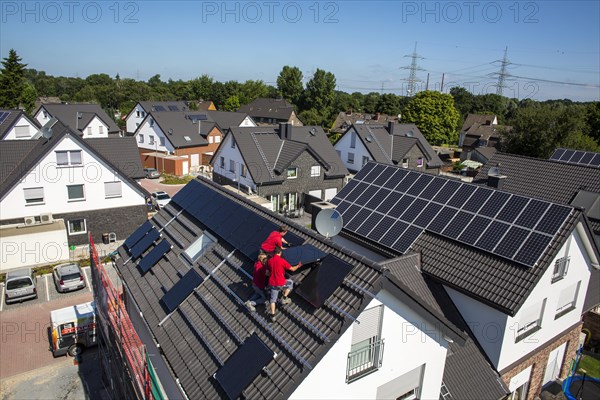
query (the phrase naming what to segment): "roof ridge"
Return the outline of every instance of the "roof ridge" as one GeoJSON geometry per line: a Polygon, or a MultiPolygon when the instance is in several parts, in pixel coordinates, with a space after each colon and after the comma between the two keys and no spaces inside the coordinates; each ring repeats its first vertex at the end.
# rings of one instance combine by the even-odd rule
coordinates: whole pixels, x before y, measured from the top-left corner
{"type": "MultiPolygon", "coordinates": [[[[370,135],[373,139],[376,144],[380,149],[384,155],[391,164],[393,164],[393,162],[391,156],[391,152],[389,156],[385,151],[383,147],[368,125],[365,125],[370,135]]],[[[392,143],[393,145],[393,140],[392,143]]]]}

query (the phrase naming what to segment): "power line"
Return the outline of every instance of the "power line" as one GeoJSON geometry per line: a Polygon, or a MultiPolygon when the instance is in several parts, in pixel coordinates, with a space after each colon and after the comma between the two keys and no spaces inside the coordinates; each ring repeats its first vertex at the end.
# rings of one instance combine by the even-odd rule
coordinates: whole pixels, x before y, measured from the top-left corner
{"type": "Polygon", "coordinates": [[[411,97],[415,94],[416,88],[416,82],[422,82],[416,78],[416,71],[423,71],[425,70],[417,65],[417,59],[425,59],[416,53],[417,45],[415,41],[415,46],[412,55],[406,55],[403,57],[411,57],[412,61],[410,66],[400,67],[403,69],[409,69],[410,71],[408,80],[407,91],[407,96],[411,97]]]}
{"type": "Polygon", "coordinates": [[[505,85],[505,80],[508,75],[506,71],[507,67],[510,63],[507,57],[507,53],[508,47],[506,47],[505,50],[503,59],[501,62],[501,67],[500,72],[498,75],[498,82],[496,88],[496,94],[502,96],[503,92],[503,90],[506,86],[505,85]]]}

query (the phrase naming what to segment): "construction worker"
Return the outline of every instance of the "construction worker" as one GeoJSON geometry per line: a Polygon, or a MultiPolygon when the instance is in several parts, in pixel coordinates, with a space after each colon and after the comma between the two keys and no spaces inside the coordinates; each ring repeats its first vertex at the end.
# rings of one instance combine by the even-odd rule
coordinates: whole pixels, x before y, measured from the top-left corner
{"type": "Polygon", "coordinates": [[[267,280],[267,255],[260,253],[254,265],[253,280],[252,286],[254,291],[250,299],[245,302],[245,304],[251,312],[255,312],[255,306],[259,304],[264,304],[266,301],[266,296],[265,291],[267,280]]]}
{"type": "Polygon", "coordinates": [[[288,230],[286,226],[282,225],[279,230],[271,232],[267,239],[262,243],[261,247],[261,251],[270,256],[272,256],[276,248],[282,249],[285,242],[289,247],[289,243],[283,238],[288,230]]]}
{"type": "Polygon", "coordinates": [[[269,279],[270,293],[269,306],[270,306],[268,311],[271,322],[275,322],[276,318],[275,316],[276,304],[280,291],[283,291],[283,295],[281,299],[281,305],[289,304],[292,300],[288,297],[293,287],[293,281],[285,278],[285,271],[288,270],[294,272],[303,265],[300,261],[296,266],[291,266],[286,260],[281,257],[282,251],[281,247],[275,247],[274,254],[267,262],[267,266],[270,274],[269,279]]]}

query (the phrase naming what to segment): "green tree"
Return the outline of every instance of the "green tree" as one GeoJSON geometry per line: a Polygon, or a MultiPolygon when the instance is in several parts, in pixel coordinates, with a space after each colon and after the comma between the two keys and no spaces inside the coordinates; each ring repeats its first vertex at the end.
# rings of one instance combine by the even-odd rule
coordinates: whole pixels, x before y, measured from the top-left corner
{"type": "Polygon", "coordinates": [[[304,92],[304,109],[308,109],[313,108],[318,111],[321,115],[326,116],[335,99],[335,93],[336,81],[335,77],[331,72],[327,72],[318,68],[312,78],[307,82],[306,89],[304,92]]]}
{"type": "Polygon", "coordinates": [[[323,116],[317,110],[313,108],[314,109],[305,110],[300,113],[298,117],[302,121],[304,125],[309,126],[314,126],[321,125],[323,121],[323,116]]]}
{"type": "Polygon", "coordinates": [[[190,83],[193,99],[198,100],[210,100],[215,101],[211,98],[213,82],[214,84],[213,78],[205,74],[197,78],[193,79],[190,83]]]}
{"type": "Polygon", "coordinates": [[[371,92],[364,96],[363,101],[363,111],[366,113],[370,113],[372,114],[378,112],[377,107],[379,103],[379,100],[381,95],[379,93],[375,92],[371,92]]]}
{"type": "Polygon", "coordinates": [[[19,57],[14,49],[10,49],[8,56],[2,62],[2,68],[0,76],[0,107],[7,108],[18,108],[21,101],[23,93],[26,87],[25,70],[26,64],[21,63],[22,59],[19,57]]]}
{"type": "Polygon", "coordinates": [[[415,123],[420,130],[431,145],[452,144],[458,141],[458,123],[460,118],[459,114],[454,105],[454,100],[452,96],[434,91],[423,91],[416,94],[405,107],[402,114],[402,122],[415,123]]]}
{"type": "Polygon", "coordinates": [[[302,82],[303,76],[301,70],[297,67],[284,66],[277,79],[277,84],[278,94],[295,105],[299,105],[303,94],[303,86],[302,82]]]}
{"type": "Polygon", "coordinates": [[[232,95],[226,99],[223,106],[223,110],[228,111],[236,111],[240,106],[240,100],[237,95],[232,95]]]}
{"type": "Polygon", "coordinates": [[[31,115],[34,110],[36,100],[38,96],[35,87],[30,83],[26,83],[25,87],[22,93],[20,102],[23,107],[27,113],[31,115]]]}
{"type": "Polygon", "coordinates": [[[462,120],[464,120],[468,114],[473,111],[474,103],[474,98],[475,96],[466,89],[462,87],[456,87],[450,88],[450,94],[453,98],[455,107],[458,110],[462,120]]]}
{"type": "Polygon", "coordinates": [[[240,86],[240,93],[239,102],[242,104],[248,104],[258,98],[268,97],[270,91],[267,85],[261,80],[248,80],[240,86]]]}
{"type": "Polygon", "coordinates": [[[594,139],[598,143],[600,143],[600,102],[592,102],[587,105],[586,110],[586,121],[589,128],[588,135],[594,139]]]}
{"type": "Polygon", "coordinates": [[[394,94],[388,93],[390,94],[384,94],[380,96],[379,101],[377,107],[377,111],[389,115],[398,115],[401,110],[401,101],[399,97],[394,94]]]}

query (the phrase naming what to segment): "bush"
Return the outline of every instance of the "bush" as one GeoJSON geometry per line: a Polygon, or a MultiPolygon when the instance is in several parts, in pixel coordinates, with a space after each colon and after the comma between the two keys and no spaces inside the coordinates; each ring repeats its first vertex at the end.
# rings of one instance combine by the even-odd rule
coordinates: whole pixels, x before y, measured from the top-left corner
{"type": "Polygon", "coordinates": [[[174,175],[163,173],[162,175],[163,179],[161,183],[166,184],[186,184],[192,180],[195,178],[191,175],[187,175],[183,177],[179,177],[174,175]]]}

